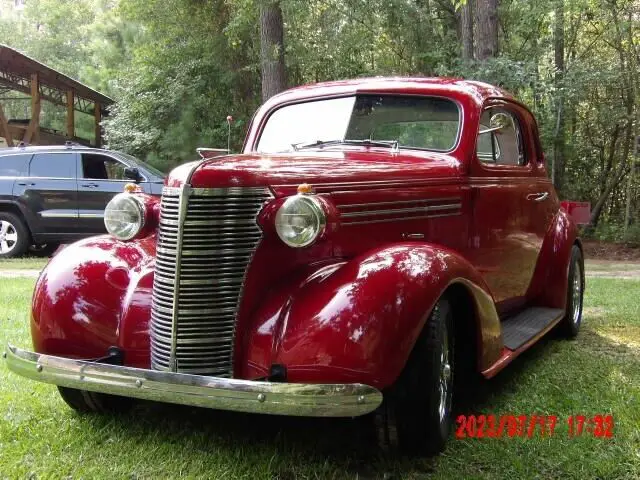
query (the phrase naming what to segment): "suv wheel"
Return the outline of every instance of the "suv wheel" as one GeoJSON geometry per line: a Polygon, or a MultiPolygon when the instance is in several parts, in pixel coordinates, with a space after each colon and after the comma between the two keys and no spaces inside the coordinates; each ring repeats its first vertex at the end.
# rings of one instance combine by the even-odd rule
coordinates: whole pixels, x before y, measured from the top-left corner
{"type": "Polygon", "coordinates": [[[26,227],[19,217],[11,213],[5,212],[0,212],[0,258],[9,258],[19,256],[26,252],[30,244],[30,236],[26,227]]]}

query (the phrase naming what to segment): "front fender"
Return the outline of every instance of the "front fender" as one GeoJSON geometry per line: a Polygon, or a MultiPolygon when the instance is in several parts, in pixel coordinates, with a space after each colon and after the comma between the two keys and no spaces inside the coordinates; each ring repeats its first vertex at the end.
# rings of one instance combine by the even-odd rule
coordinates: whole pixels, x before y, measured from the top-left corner
{"type": "Polygon", "coordinates": [[[500,324],[492,297],[480,276],[467,261],[454,252],[438,246],[418,243],[403,243],[374,250],[349,261],[321,267],[303,279],[297,278],[275,290],[257,313],[245,346],[247,353],[244,376],[268,374],[272,365],[286,366],[288,382],[361,382],[380,388],[390,386],[401,372],[434,304],[448,287],[456,283],[462,284],[474,299],[481,364],[487,366],[498,360],[502,347],[500,324]]]}
{"type": "Polygon", "coordinates": [[[149,342],[148,323],[150,315],[152,282],[156,239],[152,236],[130,242],[121,242],[107,235],[85,239],[70,245],[53,257],[41,274],[36,284],[31,308],[31,326],[34,349],[39,353],[76,358],[95,358],[105,356],[109,347],[118,346],[125,352],[125,365],[149,368],[149,342]]]}

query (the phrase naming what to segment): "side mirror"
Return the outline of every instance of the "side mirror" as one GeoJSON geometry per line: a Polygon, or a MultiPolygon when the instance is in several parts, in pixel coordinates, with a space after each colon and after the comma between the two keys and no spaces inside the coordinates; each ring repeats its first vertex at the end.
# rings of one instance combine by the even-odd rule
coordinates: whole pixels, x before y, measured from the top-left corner
{"type": "Polygon", "coordinates": [[[483,130],[480,130],[479,134],[483,134],[493,132],[497,132],[504,129],[508,127],[513,123],[510,116],[504,113],[497,113],[492,115],[490,119],[490,127],[483,130]]]}
{"type": "Polygon", "coordinates": [[[124,178],[130,180],[131,180],[137,183],[141,181],[143,179],[142,178],[137,167],[126,167],[124,170],[124,178]]]}

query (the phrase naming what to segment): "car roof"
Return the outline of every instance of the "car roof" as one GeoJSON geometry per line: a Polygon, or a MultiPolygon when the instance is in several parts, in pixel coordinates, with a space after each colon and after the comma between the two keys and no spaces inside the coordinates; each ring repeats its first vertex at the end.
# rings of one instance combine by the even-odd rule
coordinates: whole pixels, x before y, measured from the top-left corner
{"type": "Polygon", "coordinates": [[[9,155],[22,154],[27,154],[57,152],[66,152],[70,151],[75,152],[100,153],[113,153],[117,154],[119,152],[103,149],[88,147],[81,145],[54,145],[50,146],[24,146],[0,148],[0,157],[9,155]]]}
{"type": "Polygon", "coordinates": [[[513,95],[500,88],[484,82],[445,77],[369,77],[354,79],[316,83],[292,88],[272,97],[268,103],[281,103],[293,100],[318,96],[345,95],[360,93],[374,93],[424,94],[449,96],[453,95],[470,97],[480,104],[490,98],[503,98],[513,100],[513,95]]]}

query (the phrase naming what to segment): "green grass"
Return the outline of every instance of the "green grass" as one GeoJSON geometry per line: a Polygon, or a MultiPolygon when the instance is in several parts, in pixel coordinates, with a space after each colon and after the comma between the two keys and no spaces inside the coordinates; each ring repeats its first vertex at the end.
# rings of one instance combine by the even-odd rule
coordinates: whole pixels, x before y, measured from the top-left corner
{"type": "MultiPolygon", "coordinates": [[[[272,479],[377,478],[522,478],[631,479],[640,477],[640,281],[588,278],[584,327],[577,341],[567,341],[552,335],[521,357],[495,379],[482,384],[475,399],[464,411],[469,414],[556,414],[561,420],[553,437],[457,440],[452,437],[446,452],[435,459],[400,459],[377,450],[372,434],[361,420],[313,420],[236,414],[149,403],[142,404],[126,416],[81,416],[68,409],[54,387],[26,380],[8,372],[0,361],[0,478],[155,478],[159,477],[272,479]],[[613,413],[615,424],[614,439],[568,438],[565,420],[571,414],[588,414],[613,413]]],[[[0,296],[4,301],[3,319],[0,324],[0,340],[30,346],[27,310],[34,279],[0,280],[0,296]]]]}
{"type": "Polygon", "coordinates": [[[42,270],[50,258],[45,257],[21,257],[23,258],[1,259],[0,262],[0,271],[5,270],[42,270]]]}

